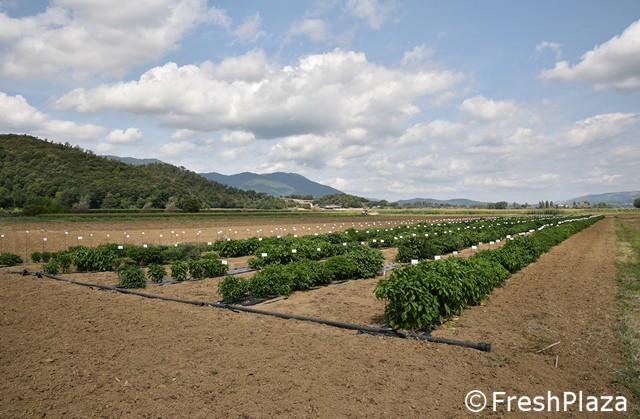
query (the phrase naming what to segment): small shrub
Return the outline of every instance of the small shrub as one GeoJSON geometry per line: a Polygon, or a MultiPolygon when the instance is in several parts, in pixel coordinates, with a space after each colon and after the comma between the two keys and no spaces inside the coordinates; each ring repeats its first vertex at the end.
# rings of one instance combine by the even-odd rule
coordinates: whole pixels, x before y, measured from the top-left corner
{"type": "Polygon", "coordinates": [[[4,253],[0,254],[0,265],[4,265],[11,266],[23,263],[23,261],[21,257],[15,254],[11,253],[4,253]]]}
{"type": "Polygon", "coordinates": [[[286,265],[267,265],[264,269],[256,273],[251,279],[249,283],[249,290],[252,295],[259,298],[262,297],[287,295],[291,293],[293,289],[293,285],[295,281],[295,277],[292,271],[288,269],[286,265]]]}
{"type": "Polygon", "coordinates": [[[171,274],[173,279],[177,281],[183,281],[187,279],[188,271],[188,267],[187,263],[180,261],[176,261],[178,262],[174,262],[171,266],[171,274]]]}
{"type": "Polygon", "coordinates": [[[231,303],[235,301],[246,294],[247,294],[249,281],[243,278],[239,278],[234,276],[229,276],[219,283],[218,288],[218,292],[222,297],[225,302],[231,303]]]}
{"type": "Polygon", "coordinates": [[[40,252],[34,252],[31,254],[31,258],[32,262],[37,263],[41,262],[42,260],[42,253],[40,252]]]}
{"type": "Polygon", "coordinates": [[[147,275],[147,277],[151,280],[156,283],[161,283],[164,277],[165,278],[167,274],[165,267],[163,265],[155,264],[150,264],[148,268],[147,275]]]}
{"type": "Polygon", "coordinates": [[[71,272],[71,267],[73,263],[73,259],[72,255],[67,252],[59,252],[52,256],[52,261],[55,261],[58,265],[61,272],[67,274],[71,272]]]}
{"type": "Polygon", "coordinates": [[[137,266],[128,265],[118,270],[119,281],[119,285],[124,288],[142,288],[146,287],[146,279],[143,270],[137,266]]]}
{"type": "Polygon", "coordinates": [[[57,259],[53,259],[43,265],[42,268],[43,272],[52,275],[57,275],[61,270],[60,264],[57,259]]]}

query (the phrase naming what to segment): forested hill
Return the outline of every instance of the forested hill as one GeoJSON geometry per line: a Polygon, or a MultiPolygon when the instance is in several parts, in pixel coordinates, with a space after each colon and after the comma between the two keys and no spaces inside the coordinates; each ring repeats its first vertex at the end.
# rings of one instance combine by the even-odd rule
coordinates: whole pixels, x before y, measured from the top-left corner
{"type": "Polygon", "coordinates": [[[207,180],[193,172],[164,163],[158,163],[136,166],[98,156],[77,146],[50,142],[26,135],[2,134],[0,138],[0,208],[23,208],[36,212],[62,212],[73,209],[77,210],[103,208],[113,209],[142,208],[176,209],[193,210],[210,207],[221,208],[281,208],[286,205],[282,200],[260,193],[244,191],[207,180]]]}

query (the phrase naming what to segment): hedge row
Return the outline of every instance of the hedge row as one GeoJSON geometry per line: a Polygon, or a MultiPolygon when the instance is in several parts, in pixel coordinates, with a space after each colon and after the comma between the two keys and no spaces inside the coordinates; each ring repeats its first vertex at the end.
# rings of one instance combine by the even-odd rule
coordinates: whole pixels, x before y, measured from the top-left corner
{"type": "Polygon", "coordinates": [[[426,260],[401,270],[395,270],[389,278],[380,280],[376,286],[375,292],[376,298],[388,300],[384,311],[390,327],[415,330],[431,327],[469,305],[477,304],[512,273],[534,261],[543,253],[573,234],[589,226],[604,217],[600,216],[575,221],[557,226],[546,227],[529,236],[523,236],[513,239],[499,249],[483,251],[466,260],[454,257],[435,261],[426,260]]]}

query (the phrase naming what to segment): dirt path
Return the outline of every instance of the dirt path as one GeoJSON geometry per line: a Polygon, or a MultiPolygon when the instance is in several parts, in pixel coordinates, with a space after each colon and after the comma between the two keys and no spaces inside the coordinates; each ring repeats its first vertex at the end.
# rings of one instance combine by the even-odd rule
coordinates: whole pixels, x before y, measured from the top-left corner
{"type": "MultiPolygon", "coordinates": [[[[458,320],[443,325],[435,334],[464,340],[491,342],[492,353],[451,346],[391,338],[375,337],[319,325],[145,299],[43,279],[6,274],[6,268],[0,272],[0,417],[395,417],[448,418],[522,416],[516,413],[471,414],[464,406],[465,395],[471,390],[504,391],[508,394],[534,396],[571,391],[592,395],[614,395],[622,389],[613,382],[620,363],[614,329],[616,318],[613,219],[607,218],[559,245],[535,263],[511,277],[504,286],[496,290],[485,305],[468,309],[458,320]],[[559,340],[560,344],[540,353],[536,352],[559,340]]],[[[270,305],[295,312],[306,311],[357,323],[365,323],[372,308],[358,301],[358,286],[370,285],[372,281],[363,280],[322,289],[327,295],[316,294],[317,303],[295,304],[294,297],[270,305]],[[333,311],[322,309],[322,298],[333,311]]],[[[559,417],[585,417],[575,409],[559,417]]],[[[372,299],[376,311],[383,310],[383,304],[372,299]]],[[[611,417],[611,414],[591,414],[587,417],[611,417]]]]}

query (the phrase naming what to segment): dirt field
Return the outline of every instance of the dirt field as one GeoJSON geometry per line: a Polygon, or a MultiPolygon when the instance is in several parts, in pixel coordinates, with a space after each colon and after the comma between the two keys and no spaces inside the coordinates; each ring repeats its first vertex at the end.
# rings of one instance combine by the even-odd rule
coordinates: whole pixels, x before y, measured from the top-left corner
{"type": "MultiPolygon", "coordinates": [[[[405,417],[428,418],[502,417],[547,417],[546,413],[507,413],[504,404],[476,415],[465,408],[465,395],[476,388],[489,396],[499,390],[515,396],[546,396],[548,391],[561,398],[566,390],[593,396],[627,394],[615,381],[622,362],[614,332],[617,313],[615,274],[616,248],[612,218],[606,218],[561,244],[512,277],[481,306],[471,308],[433,333],[437,336],[492,344],[492,352],[419,341],[371,336],[315,324],[141,298],[31,276],[23,277],[0,268],[0,417],[256,417],[405,417]]],[[[368,325],[380,323],[385,305],[372,296],[376,280],[359,280],[294,294],[288,298],[261,304],[261,308],[368,325]]],[[[18,238],[40,231],[49,237],[45,246],[64,246],[64,231],[85,236],[93,231],[94,239],[118,232],[120,225],[85,225],[3,225],[6,247],[14,236],[18,248],[26,244],[18,238]]],[[[126,224],[130,238],[174,230],[211,241],[221,228],[250,232],[254,230],[291,232],[294,225],[207,225],[197,222],[180,226],[149,224],[126,224]]],[[[215,279],[189,283],[147,287],[146,292],[170,294],[210,301],[217,299],[215,279]]],[[[341,221],[325,225],[314,223],[294,226],[304,234],[341,228],[341,221]]],[[[576,404],[558,417],[613,417],[609,414],[580,413],[576,404]]],[[[395,216],[393,220],[374,220],[383,223],[403,222],[395,216]]],[[[100,283],[110,280],[107,276],[92,279],[100,283]]]]}

